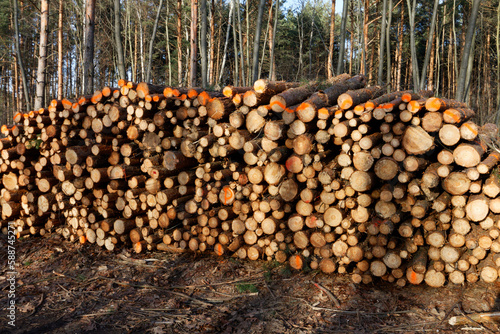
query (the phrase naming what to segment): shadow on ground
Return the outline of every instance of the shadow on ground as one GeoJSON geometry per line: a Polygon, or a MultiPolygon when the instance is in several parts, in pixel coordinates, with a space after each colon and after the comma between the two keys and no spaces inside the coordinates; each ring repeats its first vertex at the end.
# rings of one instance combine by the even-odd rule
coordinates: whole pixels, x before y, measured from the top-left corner
{"type": "MultiPolygon", "coordinates": [[[[480,324],[476,323],[455,327],[449,325],[448,320],[452,315],[500,310],[499,284],[463,286],[449,285],[440,289],[418,286],[397,287],[377,281],[370,285],[356,285],[351,283],[348,276],[329,276],[313,271],[292,273],[288,267],[274,263],[243,261],[206,255],[154,253],[130,254],[126,249],[120,253],[111,253],[92,245],[76,245],[51,237],[18,241],[16,245],[18,270],[16,294],[17,298],[16,328],[8,327],[6,313],[8,284],[6,280],[7,254],[0,253],[2,268],[0,275],[1,307],[0,332],[25,333],[346,333],[407,333],[426,332],[455,333],[459,332],[494,333],[500,330],[496,323],[480,324]],[[335,302],[321,287],[332,293],[339,306],[335,302]]],[[[0,240],[0,249],[7,249],[6,241],[3,236],[0,240]]]]}

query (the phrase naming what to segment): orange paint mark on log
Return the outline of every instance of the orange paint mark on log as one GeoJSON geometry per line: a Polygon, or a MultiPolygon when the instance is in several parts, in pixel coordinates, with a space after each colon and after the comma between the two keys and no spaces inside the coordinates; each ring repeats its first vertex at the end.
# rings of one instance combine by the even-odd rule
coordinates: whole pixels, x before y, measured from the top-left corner
{"type": "Polygon", "coordinates": [[[65,109],[70,109],[72,107],[73,103],[70,101],[66,99],[64,99],[63,98],[62,103],[65,109]]]}
{"type": "Polygon", "coordinates": [[[441,107],[442,103],[441,99],[434,97],[430,97],[432,98],[427,99],[425,105],[426,109],[430,111],[438,111],[441,107]]]}
{"type": "Polygon", "coordinates": [[[87,100],[86,98],[82,96],[78,101],[79,106],[80,105],[83,105],[87,100]]]}
{"type": "Polygon", "coordinates": [[[227,86],[225,87],[224,87],[223,91],[223,95],[229,98],[232,98],[233,96],[233,89],[232,91],[231,87],[227,86]]]}
{"type": "Polygon", "coordinates": [[[413,113],[414,113],[418,112],[421,108],[420,104],[417,101],[413,100],[408,103],[409,107],[408,110],[413,113]]]}
{"type": "Polygon", "coordinates": [[[222,256],[224,252],[223,248],[221,244],[217,244],[215,248],[216,248],[216,254],[220,256],[222,256]]]}
{"type": "Polygon", "coordinates": [[[367,109],[371,109],[375,108],[376,105],[375,104],[373,101],[369,101],[367,102],[366,102],[364,107],[367,109]]]}
{"type": "Polygon", "coordinates": [[[83,236],[80,236],[79,240],[80,244],[85,244],[87,240],[85,236],[81,235],[83,236]]]}
{"type": "Polygon", "coordinates": [[[299,270],[302,266],[302,260],[300,256],[299,255],[295,255],[294,258],[296,268],[299,268],[299,270]]]}
{"type": "Polygon", "coordinates": [[[159,102],[160,100],[160,96],[158,95],[154,95],[153,98],[154,103],[155,102],[159,102]]]}
{"type": "Polygon", "coordinates": [[[233,103],[236,105],[240,105],[242,101],[241,100],[241,95],[237,94],[232,98],[233,103]]]}
{"type": "Polygon", "coordinates": [[[296,111],[300,111],[305,109],[310,106],[310,104],[306,102],[304,102],[300,104],[296,109],[296,111]]]}
{"type": "Polygon", "coordinates": [[[146,95],[145,98],[146,103],[147,102],[151,102],[153,99],[151,95],[146,95]]]}
{"type": "Polygon", "coordinates": [[[406,93],[401,96],[403,97],[401,97],[403,102],[407,103],[411,101],[411,95],[410,93],[406,93]]]}
{"type": "Polygon", "coordinates": [[[329,112],[328,109],[324,108],[320,108],[318,111],[318,117],[319,115],[324,116],[329,116],[329,112]]]}
{"type": "Polygon", "coordinates": [[[124,79],[119,79],[118,82],[118,86],[121,87],[125,86],[126,84],[126,80],[124,79]]]}
{"type": "Polygon", "coordinates": [[[471,125],[470,127],[470,124],[465,123],[464,126],[475,135],[479,134],[478,133],[471,125]]]}
{"type": "Polygon", "coordinates": [[[449,109],[445,111],[444,110],[444,114],[449,117],[456,123],[460,122],[460,116],[453,112],[453,109],[449,109]]]}
{"type": "Polygon", "coordinates": [[[102,93],[100,91],[96,91],[92,97],[90,101],[94,104],[98,103],[102,98],[102,93]]]}
{"type": "Polygon", "coordinates": [[[5,125],[2,125],[0,130],[2,134],[7,135],[9,131],[8,127],[6,126],[8,125],[3,124],[5,125]]]}
{"type": "Polygon", "coordinates": [[[188,94],[187,94],[190,99],[193,99],[197,97],[198,96],[198,92],[194,89],[190,89],[188,92],[188,94]]]}
{"type": "Polygon", "coordinates": [[[357,113],[363,113],[361,112],[365,111],[366,105],[358,105],[354,107],[354,111],[357,113]]]}
{"type": "Polygon", "coordinates": [[[209,101],[210,98],[208,93],[205,91],[203,91],[203,92],[199,94],[198,99],[201,105],[206,106],[206,105],[209,101]]]}
{"type": "Polygon", "coordinates": [[[335,111],[335,117],[340,116],[343,114],[343,110],[339,110],[335,111]]]}
{"type": "Polygon", "coordinates": [[[134,87],[134,83],[130,81],[128,82],[127,83],[127,87],[130,88],[130,89],[134,87]]]}
{"type": "Polygon", "coordinates": [[[110,87],[104,87],[101,92],[102,92],[102,95],[106,97],[109,97],[111,95],[111,91],[110,87]]]}
{"type": "Polygon", "coordinates": [[[168,87],[166,87],[163,92],[164,96],[168,98],[172,97],[173,96],[172,92],[172,88],[168,87]]]}
{"type": "Polygon", "coordinates": [[[19,112],[15,114],[13,118],[13,121],[17,123],[21,121],[23,117],[23,114],[20,112],[19,112]]]}
{"type": "Polygon", "coordinates": [[[224,205],[227,205],[232,198],[233,198],[234,194],[233,190],[228,186],[224,186],[222,190],[223,190],[224,194],[224,205]]]}

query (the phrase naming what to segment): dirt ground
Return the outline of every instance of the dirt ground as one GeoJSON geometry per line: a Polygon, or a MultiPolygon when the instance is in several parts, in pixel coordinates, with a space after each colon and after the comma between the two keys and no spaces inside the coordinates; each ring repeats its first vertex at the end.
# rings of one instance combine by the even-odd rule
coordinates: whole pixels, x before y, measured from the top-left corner
{"type": "Polygon", "coordinates": [[[315,271],[293,272],[286,266],[275,263],[242,261],[236,259],[188,253],[172,254],[161,252],[134,254],[129,248],[113,254],[94,245],[75,245],[52,236],[48,238],[30,238],[16,242],[17,285],[16,290],[16,324],[14,328],[8,325],[7,313],[8,297],[6,237],[0,236],[0,271],[1,306],[0,333],[253,333],[415,333],[419,332],[444,333],[499,333],[500,324],[470,322],[456,327],[447,324],[450,317],[466,313],[500,311],[500,285],[453,286],[437,289],[421,286],[409,286],[402,288],[378,281],[370,285],[356,285],[351,283],[348,276],[328,276],[315,271]]]}

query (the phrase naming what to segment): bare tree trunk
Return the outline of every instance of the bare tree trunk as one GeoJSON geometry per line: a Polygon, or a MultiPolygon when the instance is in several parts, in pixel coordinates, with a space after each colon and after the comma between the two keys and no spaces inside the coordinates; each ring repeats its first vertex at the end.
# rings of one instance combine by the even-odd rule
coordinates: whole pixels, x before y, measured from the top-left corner
{"type": "Polygon", "coordinates": [[[410,26],[410,47],[411,53],[412,69],[413,85],[414,89],[418,89],[419,85],[419,73],[417,56],[416,51],[415,32],[414,34],[415,28],[415,20],[416,4],[416,0],[413,0],[413,4],[411,4],[411,0],[407,0],[408,9],[410,26]]]}
{"type": "Polygon", "coordinates": [[[361,59],[362,57],[361,64],[361,68],[360,70],[361,74],[366,75],[367,70],[366,69],[366,51],[368,47],[368,29],[369,21],[368,23],[369,17],[369,0],[364,0],[364,10],[363,31],[363,43],[362,52],[361,59]]]}
{"type": "Polygon", "coordinates": [[[387,4],[387,0],[383,0],[382,5],[382,16],[380,37],[379,52],[378,74],[378,78],[377,81],[378,85],[382,85],[383,75],[384,53],[385,40],[386,30],[386,16],[387,4]]]}
{"type": "Polygon", "coordinates": [[[497,108],[500,112],[500,59],[500,9],[500,2],[497,9],[497,20],[496,39],[497,69],[497,108]]]}
{"type": "Polygon", "coordinates": [[[58,100],[62,100],[63,96],[63,0],[59,0],[59,5],[58,28],[58,69],[57,98],[58,100]]]}
{"type": "Polygon", "coordinates": [[[47,47],[48,35],[47,37],[48,29],[49,7],[48,0],[41,0],[40,32],[39,52],[37,73],[35,98],[34,109],[39,110],[44,104],[44,98],[46,74],[47,62],[47,47]]]}
{"type": "Polygon", "coordinates": [[[93,61],[94,53],[94,39],[95,17],[95,0],[86,0],[85,13],[85,40],[84,51],[83,74],[83,85],[82,90],[83,94],[91,94],[93,91],[94,69],[93,61]]]}
{"type": "Polygon", "coordinates": [[[120,14],[120,0],[114,0],[114,31],[118,62],[118,70],[120,79],[126,79],[126,73],[124,59],[124,53],[121,38],[121,28],[120,23],[121,19],[120,14]]]}
{"type": "Polygon", "coordinates": [[[218,83],[222,82],[221,81],[224,70],[227,54],[227,49],[229,41],[230,32],[232,17],[233,5],[233,1],[230,1],[229,6],[230,6],[229,11],[228,25],[227,26],[226,37],[225,41],[224,48],[222,63],[219,73],[218,83]]]}
{"type": "Polygon", "coordinates": [[[472,52],[471,50],[475,32],[475,26],[480,3],[480,0],[474,0],[472,7],[472,11],[469,20],[462,56],[459,75],[457,81],[457,88],[456,92],[455,99],[459,101],[465,101],[466,95],[465,96],[466,88],[466,77],[469,70],[469,56],[472,52]]]}
{"type": "Polygon", "coordinates": [[[313,6],[312,18],[310,34],[309,43],[309,61],[308,76],[310,80],[312,77],[312,55],[313,51],[312,44],[313,38],[314,28],[316,13],[316,2],[314,8],[313,6]]]}
{"type": "Polygon", "coordinates": [[[182,78],[182,0],[177,0],[177,8],[176,6],[177,14],[177,22],[176,26],[177,34],[177,59],[178,79],[178,85],[181,86],[183,81],[182,78]]]}
{"type": "Polygon", "coordinates": [[[427,42],[427,46],[421,75],[419,82],[420,83],[419,90],[423,90],[425,86],[426,81],[427,69],[430,59],[430,56],[433,43],[433,37],[435,29],[437,13],[438,9],[439,0],[435,0],[433,10],[430,29],[428,38],[427,42]]]}
{"type": "Polygon", "coordinates": [[[214,83],[214,79],[216,75],[215,70],[215,15],[214,13],[215,9],[215,5],[214,0],[211,1],[210,16],[210,52],[209,73],[209,81],[212,86],[214,83]]]}
{"type": "Polygon", "coordinates": [[[230,0],[233,1],[233,6],[236,10],[233,10],[233,44],[234,64],[233,77],[233,81],[235,85],[240,85],[239,80],[240,79],[239,72],[239,61],[237,41],[236,20],[236,13],[239,9],[236,5],[236,1],[234,0],[230,0]]]}
{"type": "Polygon", "coordinates": [[[191,17],[190,40],[190,80],[189,85],[192,87],[196,86],[197,72],[197,36],[198,14],[198,0],[191,0],[191,17]]]}
{"type": "MultiPolygon", "coordinates": [[[[436,39],[434,37],[431,41],[431,51],[429,65],[429,70],[428,89],[430,90],[434,90],[434,75],[436,55],[436,47],[435,43],[436,39]]],[[[436,38],[438,38],[437,35],[436,38]]]]}
{"type": "Polygon", "coordinates": [[[165,25],[166,45],[167,56],[168,70],[168,85],[171,86],[172,84],[172,76],[171,59],[170,44],[169,31],[168,22],[170,14],[170,8],[167,4],[166,8],[167,11],[165,19],[165,25]]]}
{"type": "Polygon", "coordinates": [[[26,104],[26,111],[31,109],[30,105],[28,89],[27,80],[26,74],[21,55],[20,46],[19,35],[18,12],[18,5],[17,0],[14,0],[13,3],[14,18],[15,42],[15,48],[18,62],[19,66],[19,70],[21,77],[24,95],[25,100],[26,104]]]}
{"type": "Polygon", "coordinates": [[[157,13],[154,24],[153,29],[152,35],[150,41],[149,49],[148,62],[146,73],[146,82],[150,82],[151,78],[151,70],[153,53],[153,49],[155,37],[157,29],[163,2],[163,0],[160,0],[160,2],[158,6],[157,13]]]}
{"type": "Polygon", "coordinates": [[[260,38],[261,32],[262,20],[265,4],[265,0],[260,0],[259,5],[258,16],[257,18],[255,34],[254,39],[253,52],[252,71],[253,75],[252,77],[253,81],[254,81],[258,80],[259,66],[258,67],[259,55],[259,50],[260,38]]]}
{"type": "Polygon", "coordinates": [[[390,33],[392,21],[393,1],[389,0],[388,7],[388,14],[386,35],[386,41],[387,63],[387,71],[386,82],[388,85],[388,90],[392,89],[392,80],[391,75],[392,71],[391,66],[391,60],[390,39],[390,33]]]}
{"type": "Polygon", "coordinates": [[[202,87],[206,87],[207,85],[207,35],[207,0],[201,0],[201,30],[200,34],[201,42],[200,48],[201,58],[201,71],[202,87]]]}
{"type": "Polygon", "coordinates": [[[236,6],[237,20],[238,24],[239,43],[240,63],[241,71],[242,83],[243,87],[246,84],[245,61],[243,45],[242,28],[241,21],[240,6],[240,2],[241,1],[237,0],[236,6]]]}
{"type": "Polygon", "coordinates": [[[346,26],[347,18],[348,0],[344,0],[343,5],[342,19],[341,23],[340,44],[340,48],[338,61],[337,68],[337,74],[340,74],[344,72],[344,62],[345,48],[346,26]]]}
{"type": "MultiPolygon", "coordinates": [[[[273,27],[269,29],[269,37],[270,59],[270,65],[269,76],[270,80],[276,81],[276,72],[275,53],[274,55],[275,49],[275,45],[276,31],[278,22],[279,6],[279,0],[276,0],[275,11],[274,16],[275,14],[273,27]]],[[[272,2],[271,4],[270,8],[271,6],[272,8],[272,2]]]]}
{"type": "Polygon", "coordinates": [[[327,67],[327,75],[328,79],[330,79],[334,76],[333,65],[333,58],[334,42],[335,20],[335,7],[336,1],[332,0],[331,5],[330,29],[330,37],[328,54],[327,67]]]}

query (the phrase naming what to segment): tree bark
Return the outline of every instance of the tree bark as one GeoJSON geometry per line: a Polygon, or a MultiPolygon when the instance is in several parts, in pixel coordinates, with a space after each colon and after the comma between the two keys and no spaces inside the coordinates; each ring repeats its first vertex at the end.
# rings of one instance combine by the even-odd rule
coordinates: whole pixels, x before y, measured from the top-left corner
{"type": "Polygon", "coordinates": [[[196,87],[197,71],[197,37],[198,15],[198,0],[191,0],[191,16],[190,39],[190,76],[189,87],[196,87]]]}
{"type": "Polygon", "coordinates": [[[455,98],[456,100],[464,102],[466,97],[466,80],[467,74],[469,70],[469,55],[471,54],[471,50],[475,32],[475,26],[480,4],[480,0],[474,0],[472,7],[472,11],[469,19],[466,37],[461,60],[460,69],[457,81],[457,88],[455,98]]]}
{"type": "Polygon", "coordinates": [[[331,8],[330,27],[330,32],[329,47],[328,51],[327,72],[327,78],[330,79],[334,76],[333,65],[333,57],[334,43],[335,21],[335,7],[336,1],[332,0],[331,8]]]}
{"type": "MultiPolygon", "coordinates": [[[[382,17],[380,33],[379,55],[378,74],[378,85],[382,85],[383,75],[384,52],[384,51],[386,31],[386,18],[387,0],[383,0],[382,5],[382,17]]],[[[388,57],[390,57],[390,54],[388,53],[388,57]]]]}
{"type": "Polygon", "coordinates": [[[259,71],[259,50],[260,38],[261,34],[262,20],[265,4],[265,0],[260,0],[258,10],[258,14],[254,39],[253,51],[252,70],[252,78],[254,82],[258,79],[259,71]]]}
{"type": "Polygon", "coordinates": [[[57,99],[62,101],[63,97],[63,40],[63,4],[63,0],[59,0],[59,5],[58,28],[58,70],[57,99]]]}
{"type": "Polygon", "coordinates": [[[423,64],[421,76],[419,81],[420,85],[418,88],[419,90],[423,90],[427,81],[426,78],[427,72],[427,68],[429,65],[431,50],[433,46],[433,38],[436,22],[439,0],[435,0],[433,10],[430,29],[428,38],[427,42],[427,46],[425,56],[424,62],[423,64]]]}
{"type": "Polygon", "coordinates": [[[418,63],[416,51],[415,32],[414,34],[415,28],[415,20],[416,4],[416,0],[413,0],[413,5],[410,1],[412,0],[407,0],[408,11],[409,15],[410,27],[410,40],[411,62],[412,63],[411,70],[412,68],[413,85],[414,89],[418,89],[419,85],[419,76],[418,63]]]}
{"type": "Polygon", "coordinates": [[[177,62],[178,78],[177,83],[180,87],[181,86],[183,81],[182,78],[182,0],[177,0],[177,8],[176,6],[177,14],[177,22],[176,26],[177,38],[177,62]]]}
{"type": "Polygon", "coordinates": [[[201,60],[201,79],[202,81],[201,85],[204,89],[207,85],[207,41],[206,37],[207,33],[207,0],[201,0],[201,29],[200,34],[201,42],[200,46],[201,60]]]}
{"type": "Polygon", "coordinates": [[[82,94],[87,95],[92,94],[93,90],[94,70],[94,65],[93,61],[94,55],[94,39],[95,17],[95,0],[86,0],[85,7],[85,41],[84,50],[83,73],[83,81],[82,94]]]}
{"type": "Polygon", "coordinates": [[[149,50],[148,63],[146,71],[146,77],[145,81],[149,83],[151,80],[151,70],[153,53],[153,49],[155,37],[157,29],[163,2],[163,0],[160,0],[160,2],[158,6],[157,12],[154,24],[153,29],[152,35],[150,41],[149,50]]]}
{"type": "Polygon", "coordinates": [[[121,22],[120,13],[120,0],[114,0],[114,34],[116,46],[118,62],[118,69],[119,79],[126,79],[126,73],[124,59],[124,52],[121,39],[121,31],[120,20],[121,22]]]}
{"type": "Polygon", "coordinates": [[[29,91],[27,83],[27,79],[25,70],[21,55],[19,36],[18,10],[18,5],[17,0],[14,0],[13,3],[14,4],[13,9],[14,13],[13,17],[14,21],[15,37],[15,48],[18,62],[19,66],[19,71],[21,76],[24,94],[26,105],[26,110],[31,110],[29,98],[29,91]]]}
{"type": "Polygon", "coordinates": [[[346,29],[347,17],[347,13],[349,2],[346,0],[344,0],[343,7],[341,26],[340,42],[340,46],[339,57],[337,67],[337,74],[340,74],[344,72],[344,63],[345,45],[346,29]]]}
{"type": "Polygon", "coordinates": [[[47,62],[47,40],[49,12],[49,7],[48,0],[42,0],[41,3],[40,30],[40,34],[39,53],[38,62],[37,77],[35,98],[34,109],[39,110],[44,104],[45,82],[47,62]]]}

